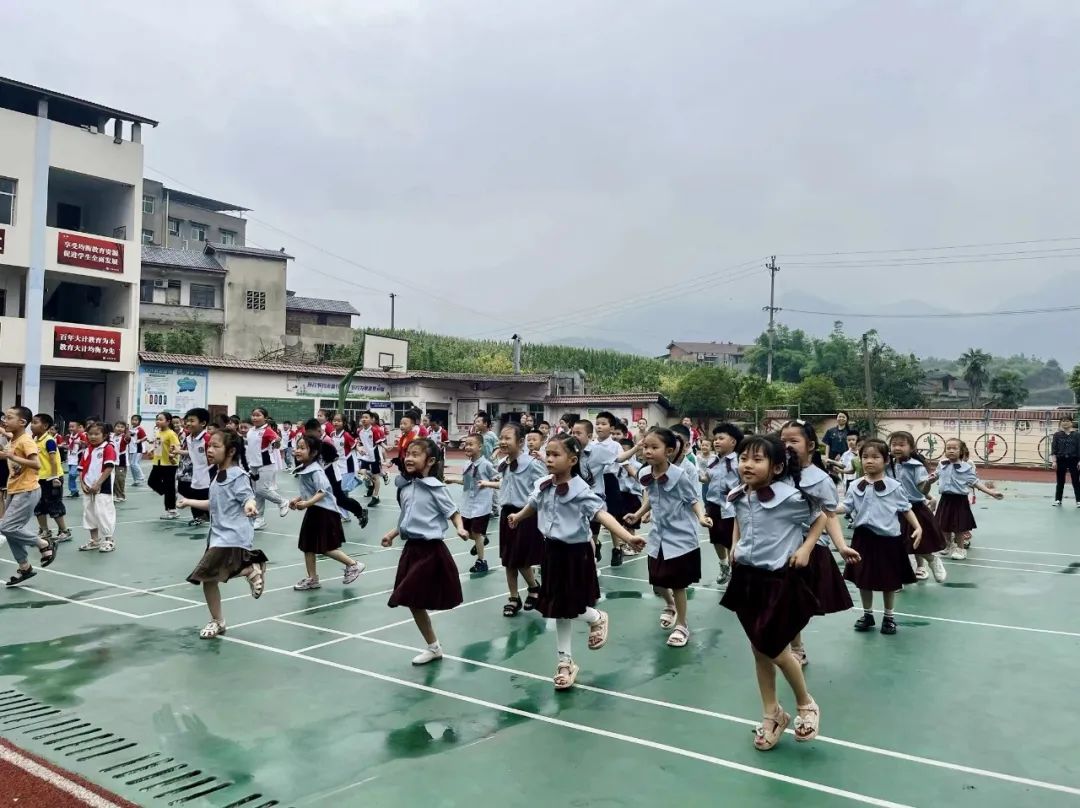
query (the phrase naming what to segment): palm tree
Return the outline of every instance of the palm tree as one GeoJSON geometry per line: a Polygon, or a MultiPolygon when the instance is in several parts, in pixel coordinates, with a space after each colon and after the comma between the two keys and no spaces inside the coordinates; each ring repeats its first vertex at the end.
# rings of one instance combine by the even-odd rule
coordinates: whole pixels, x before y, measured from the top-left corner
{"type": "Polygon", "coordinates": [[[983,389],[989,380],[990,376],[988,367],[992,357],[980,349],[969,348],[960,358],[963,378],[969,385],[971,407],[977,407],[983,389]]]}

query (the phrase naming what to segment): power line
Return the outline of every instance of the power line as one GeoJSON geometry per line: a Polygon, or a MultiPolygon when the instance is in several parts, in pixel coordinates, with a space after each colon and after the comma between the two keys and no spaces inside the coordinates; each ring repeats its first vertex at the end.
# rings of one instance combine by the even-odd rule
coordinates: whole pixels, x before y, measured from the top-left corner
{"type": "Polygon", "coordinates": [[[787,262],[787,266],[798,266],[806,268],[831,269],[892,268],[930,266],[961,264],[965,265],[1035,260],[1080,258],[1080,251],[1067,254],[1035,255],[994,258],[981,258],[974,256],[967,256],[955,258],[947,258],[943,256],[933,256],[922,259],[892,259],[876,261],[871,260],[847,262],[787,262]]]}
{"type": "Polygon", "coordinates": [[[787,253],[780,254],[781,257],[817,257],[851,255],[867,255],[906,252],[924,252],[941,250],[968,249],[986,247],[1015,246],[1044,243],[1056,243],[1070,241],[1080,241],[1080,236],[1075,237],[1060,237],[1017,241],[989,242],[954,245],[943,245],[928,247],[912,247],[880,249],[849,251],[787,253]]]}
{"type": "Polygon", "coordinates": [[[924,319],[949,319],[1012,316],[1021,316],[1031,314],[1041,314],[1080,311],[1080,304],[1068,306],[973,312],[935,313],[916,314],[912,313],[875,313],[831,312],[812,310],[806,310],[785,307],[783,310],[787,312],[843,318],[924,319]]]}

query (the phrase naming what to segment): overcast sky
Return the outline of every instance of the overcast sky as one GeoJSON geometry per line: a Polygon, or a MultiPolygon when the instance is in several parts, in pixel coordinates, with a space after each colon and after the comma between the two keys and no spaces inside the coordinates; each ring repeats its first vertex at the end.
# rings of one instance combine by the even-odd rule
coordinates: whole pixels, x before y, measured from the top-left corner
{"type": "MultiPolygon", "coordinates": [[[[372,325],[388,325],[388,291],[398,291],[398,325],[461,334],[608,339],[662,348],[669,338],[748,340],[767,296],[767,272],[722,271],[772,253],[784,255],[778,289],[786,306],[795,306],[802,292],[871,312],[889,310],[899,298],[962,311],[1010,307],[1019,294],[1062,305],[1080,302],[1080,294],[1054,291],[1080,257],[948,264],[927,268],[823,268],[789,254],[1005,242],[1080,236],[1074,201],[1079,167],[1080,2],[641,2],[618,0],[530,3],[459,0],[431,2],[118,2],[55,0],[6,8],[0,74],[156,118],[162,125],[145,134],[147,174],[172,186],[250,206],[249,242],[296,254],[288,282],[298,293],[350,299],[372,325]],[[714,302],[716,316],[683,317],[679,306],[657,307],[654,294],[682,287],[688,297],[714,302]],[[615,301],[623,331],[570,321],[566,314],[615,301]],[[367,270],[329,256],[305,241],[349,258],[367,270]]],[[[980,253],[1078,246],[1079,241],[976,249],[980,253]]]]}

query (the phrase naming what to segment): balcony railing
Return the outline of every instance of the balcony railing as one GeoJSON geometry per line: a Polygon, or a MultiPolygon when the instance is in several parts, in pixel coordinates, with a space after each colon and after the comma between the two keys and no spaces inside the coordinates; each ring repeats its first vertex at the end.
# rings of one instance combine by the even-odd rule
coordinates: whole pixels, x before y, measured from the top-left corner
{"type": "Polygon", "coordinates": [[[140,321],[171,324],[196,322],[214,326],[224,326],[224,311],[220,308],[208,308],[188,306],[141,302],[139,310],[140,321]]]}

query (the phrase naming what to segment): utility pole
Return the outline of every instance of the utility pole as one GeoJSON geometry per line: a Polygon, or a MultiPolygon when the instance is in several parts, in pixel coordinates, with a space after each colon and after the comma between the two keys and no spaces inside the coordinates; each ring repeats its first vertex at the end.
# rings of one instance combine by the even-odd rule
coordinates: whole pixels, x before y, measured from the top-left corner
{"type": "Polygon", "coordinates": [[[762,310],[769,312],[768,338],[767,377],[767,383],[772,383],[773,379],[774,345],[774,323],[775,313],[782,309],[775,306],[775,279],[779,269],[776,265],[776,258],[774,254],[766,266],[770,273],[770,296],[769,305],[762,310]]]}
{"type": "Polygon", "coordinates": [[[871,373],[869,341],[869,333],[864,333],[862,337],[864,372],[865,394],[869,425],[873,435],[876,436],[876,421],[874,411],[873,395],[871,373]]]}
{"type": "Polygon", "coordinates": [[[393,331],[395,330],[395,303],[396,293],[389,293],[390,301],[390,330],[393,331]]]}

